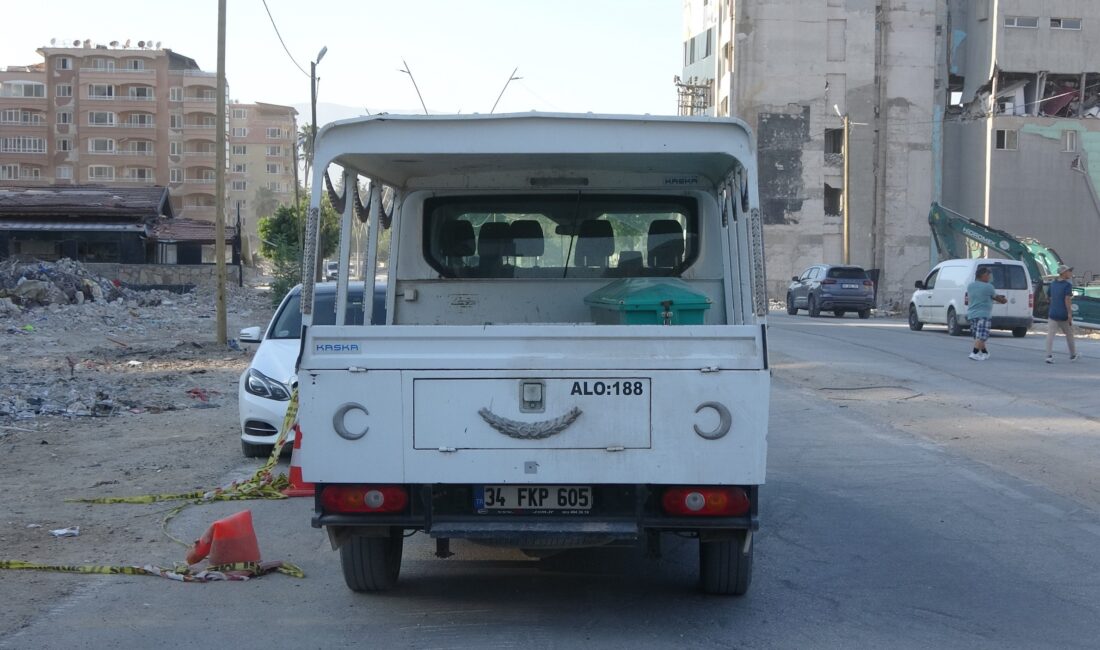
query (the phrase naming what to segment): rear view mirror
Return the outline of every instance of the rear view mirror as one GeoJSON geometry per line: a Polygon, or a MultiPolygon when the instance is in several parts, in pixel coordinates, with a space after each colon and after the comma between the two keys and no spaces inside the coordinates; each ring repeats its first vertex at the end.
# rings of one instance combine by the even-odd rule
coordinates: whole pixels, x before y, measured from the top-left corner
{"type": "Polygon", "coordinates": [[[253,343],[257,343],[261,342],[261,328],[257,326],[245,328],[240,330],[239,337],[239,342],[253,343]]]}

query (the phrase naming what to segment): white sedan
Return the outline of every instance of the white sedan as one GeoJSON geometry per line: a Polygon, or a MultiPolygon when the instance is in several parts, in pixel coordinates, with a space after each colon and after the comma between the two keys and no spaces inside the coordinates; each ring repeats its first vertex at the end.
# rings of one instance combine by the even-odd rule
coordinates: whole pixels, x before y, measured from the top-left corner
{"type": "MultiPolygon", "coordinates": [[[[300,298],[301,284],[291,289],[281,302],[265,332],[258,326],[241,329],[239,339],[243,343],[260,343],[249,366],[239,379],[239,412],[242,452],[247,457],[267,457],[283,423],[291,392],[297,383],[296,366],[300,348],[301,326],[300,298]]],[[[335,324],[336,282],[316,284],[314,323],[320,325],[335,324]]],[[[349,299],[346,324],[361,324],[363,315],[362,301],[364,282],[351,282],[349,286],[349,299]]],[[[385,283],[379,283],[375,286],[372,324],[385,323],[385,283]]],[[[288,442],[293,441],[293,431],[288,433],[288,442]]]]}

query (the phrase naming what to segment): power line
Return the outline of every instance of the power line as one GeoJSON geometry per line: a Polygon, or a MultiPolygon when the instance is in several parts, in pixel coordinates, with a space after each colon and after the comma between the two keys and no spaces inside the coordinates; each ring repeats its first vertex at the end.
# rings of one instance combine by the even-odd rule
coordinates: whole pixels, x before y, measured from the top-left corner
{"type": "Polygon", "coordinates": [[[292,62],[305,76],[309,77],[311,75],[303,69],[301,65],[299,65],[289,51],[283,40],[276,24],[265,0],[262,1],[270,21],[282,47],[292,62]]]}

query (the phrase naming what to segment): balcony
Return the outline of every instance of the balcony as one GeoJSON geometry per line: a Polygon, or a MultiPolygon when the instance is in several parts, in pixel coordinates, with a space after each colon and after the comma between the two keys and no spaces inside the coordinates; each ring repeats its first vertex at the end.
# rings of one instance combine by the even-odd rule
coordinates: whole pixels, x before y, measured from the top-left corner
{"type": "Polygon", "coordinates": [[[208,151],[196,150],[185,150],[182,156],[189,158],[211,159],[216,156],[216,152],[212,150],[208,151]]]}
{"type": "Polygon", "coordinates": [[[187,123],[183,123],[182,130],[213,131],[216,129],[216,124],[187,123]]]}

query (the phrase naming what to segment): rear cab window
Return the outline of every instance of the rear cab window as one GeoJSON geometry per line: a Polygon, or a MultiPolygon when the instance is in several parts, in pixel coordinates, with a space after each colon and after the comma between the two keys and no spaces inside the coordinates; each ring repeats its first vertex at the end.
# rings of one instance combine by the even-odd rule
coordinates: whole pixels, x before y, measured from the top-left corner
{"type": "Polygon", "coordinates": [[[855,280],[863,280],[868,279],[866,272],[862,268],[842,267],[833,267],[828,270],[826,277],[834,279],[855,280]]]}
{"type": "Polygon", "coordinates": [[[990,265],[984,265],[980,268],[989,268],[992,276],[991,281],[994,287],[1001,290],[1029,290],[1025,269],[1021,265],[1007,264],[994,264],[990,265]]]}
{"type": "Polygon", "coordinates": [[[431,198],[425,202],[424,255],[431,266],[445,278],[603,278],[678,276],[697,259],[699,225],[695,199],[681,196],[635,195],[529,195],[493,195],[431,198]]]}

